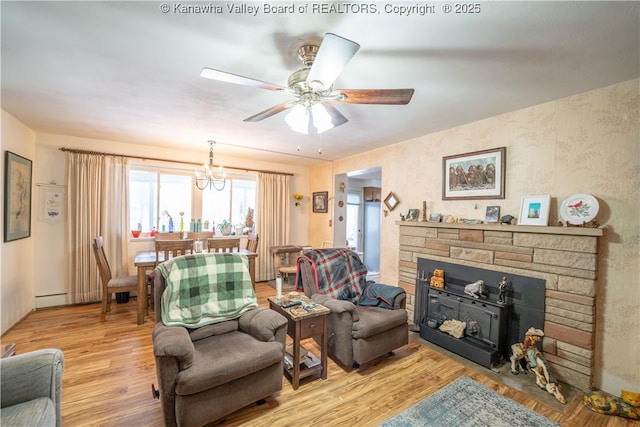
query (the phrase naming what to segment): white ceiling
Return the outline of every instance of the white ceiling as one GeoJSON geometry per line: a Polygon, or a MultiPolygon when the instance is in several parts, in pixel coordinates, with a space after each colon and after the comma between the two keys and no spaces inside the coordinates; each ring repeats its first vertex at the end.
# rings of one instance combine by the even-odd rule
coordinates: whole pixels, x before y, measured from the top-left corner
{"type": "MultiPolygon", "coordinates": [[[[171,11],[162,14],[160,1],[114,2],[1,1],[2,107],[35,131],[159,146],[181,147],[206,153],[209,139],[217,140],[216,153],[309,165],[354,154],[536,104],[640,77],[640,15],[639,2],[479,2],[480,12],[473,14],[444,13],[445,2],[374,3],[376,14],[351,9],[344,13],[266,13],[262,5],[302,5],[306,3],[235,2],[259,8],[257,15],[228,11],[229,2],[167,2],[171,11]],[[301,66],[295,51],[309,41],[319,42],[328,31],[358,42],[362,46],[335,83],[334,88],[416,88],[412,101],[406,106],[353,105],[335,104],[350,122],[317,136],[305,136],[289,130],[282,113],[257,123],[245,123],[242,119],[288,99],[286,94],[203,79],[199,75],[203,67],[214,68],[285,86],[289,75],[301,66]],[[385,5],[433,5],[435,14],[401,16],[385,9],[385,5]],[[179,13],[174,7],[178,5],[221,5],[223,13],[179,13]]],[[[358,5],[339,1],[337,5],[358,5]]]]}

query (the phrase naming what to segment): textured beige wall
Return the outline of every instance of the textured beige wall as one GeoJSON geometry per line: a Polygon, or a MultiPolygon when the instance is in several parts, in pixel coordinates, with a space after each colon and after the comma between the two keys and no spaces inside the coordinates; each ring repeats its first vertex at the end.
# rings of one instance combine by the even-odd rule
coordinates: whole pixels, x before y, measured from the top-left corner
{"type": "MultiPolygon", "coordinates": [[[[589,193],[600,201],[600,212],[597,219],[604,227],[604,236],[601,240],[597,297],[597,316],[595,385],[618,396],[621,389],[640,391],[640,346],[637,337],[640,326],[640,126],[640,80],[633,80],[432,134],[334,162],[333,166],[317,167],[310,172],[310,183],[330,183],[331,175],[377,166],[382,166],[382,196],[393,190],[402,202],[395,211],[382,219],[381,260],[381,281],[391,283],[397,279],[398,251],[398,228],[394,222],[410,208],[421,208],[423,199],[427,201],[428,211],[461,217],[483,219],[487,205],[501,205],[501,214],[518,215],[521,197],[525,195],[552,195],[550,223],[555,224],[558,219],[557,209],[564,199],[575,193],[589,193]],[[506,166],[506,196],[505,200],[442,201],[442,157],[503,146],[507,147],[506,166]]],[[[322,235],[323,222],[310,221],[310,235],[322,235]]]]}

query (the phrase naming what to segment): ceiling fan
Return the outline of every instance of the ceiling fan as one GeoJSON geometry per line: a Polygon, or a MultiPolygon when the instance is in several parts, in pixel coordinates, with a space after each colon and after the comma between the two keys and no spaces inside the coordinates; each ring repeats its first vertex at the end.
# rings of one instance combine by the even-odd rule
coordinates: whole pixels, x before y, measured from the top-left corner
{"type": "Polygon", "coordinates": [[[333,83],[361,46],[357,43],[331,33],[327,33],[319,46],[308,44],[299,48],[298,55],[304,66],[289,76],[287,87],[205,67],[201,73],[201,77],[235,84],[285,92],[294,97],[294,99],[283,102],[247,118],[244,122],[257,122],[287,110],[292,109],[285,119],[293,130],[303,133],[319,133],[345,123],[349,120],[333,106],[333,102],[351,104],[404,105],[410,102],[415,89],[333,89],[333,83]]]}

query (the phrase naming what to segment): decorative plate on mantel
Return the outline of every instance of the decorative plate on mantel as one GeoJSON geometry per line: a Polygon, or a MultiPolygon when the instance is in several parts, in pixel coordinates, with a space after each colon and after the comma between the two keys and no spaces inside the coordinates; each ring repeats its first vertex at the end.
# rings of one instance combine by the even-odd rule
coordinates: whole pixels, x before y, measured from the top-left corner
{"type": "Polygon", "coordinates": [[[582,225],[583,223],[587,223],[595,219],[599,211],[599,203],[593,196],[586,194],[575,194],[563,201],[560,208],[560,216],[567,222],[573,225],[582,225]]]}

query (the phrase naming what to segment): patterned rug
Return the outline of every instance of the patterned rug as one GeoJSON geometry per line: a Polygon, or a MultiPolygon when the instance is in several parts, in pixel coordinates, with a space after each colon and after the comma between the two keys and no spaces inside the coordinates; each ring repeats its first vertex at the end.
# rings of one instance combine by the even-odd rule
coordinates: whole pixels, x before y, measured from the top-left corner
{"type": "Polygon", "coordinates": [[[425,427],[432,426],[437,427],[458,426],[489,426],[493,427],[504,426],[534,426],[538,427],[553,426],[560,426],[547,418],[492,390],[466,376],[462,376],[408,409],[383,423],[381,427],[425,427]]]}

